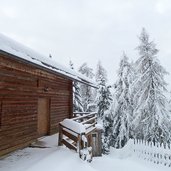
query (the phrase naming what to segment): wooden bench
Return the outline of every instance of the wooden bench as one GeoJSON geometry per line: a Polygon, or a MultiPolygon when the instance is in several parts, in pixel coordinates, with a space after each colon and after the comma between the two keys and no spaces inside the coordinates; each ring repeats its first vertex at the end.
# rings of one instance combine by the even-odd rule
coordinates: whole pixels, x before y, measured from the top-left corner
{"type": "Polygon", "coordinates": [[[59,124],[59,139],[58,144],[59,146],[64,145],[70,149],[74,150],[80,154],[80,158],[83,151],[83,149],[88,149],[91,156],[92,154],[92,152],[89,147],[91,147],[92,142],[92,138],[91,134],[96,130],[95,124],[96,126],[97,120],[97,113],[93,112],[94,113],[87,113],[80,116],[75,117],[70,119],[66,119],[59,124]]]}

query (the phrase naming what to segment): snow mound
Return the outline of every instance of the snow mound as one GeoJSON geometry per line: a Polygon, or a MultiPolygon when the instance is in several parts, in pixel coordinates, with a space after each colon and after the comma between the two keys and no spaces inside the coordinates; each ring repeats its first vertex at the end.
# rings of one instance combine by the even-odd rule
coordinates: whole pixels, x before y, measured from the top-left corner
{"type": "Polygon", "coordinates": [[[119,158],[122,159],[126,158],[131,157],[133,153],[132,152],[133,140],[130,139],[124,147],[119,149],[116,149],[112,147],[110,150],[111,151],[111,155],[114,154],[114,156],[119,158]]]}
{"type": "Polygon", "coordinates": [[[104,130],[102,129],[104,129],[102,124],[98,123],[95,125],[96,129],[104,130]]]}

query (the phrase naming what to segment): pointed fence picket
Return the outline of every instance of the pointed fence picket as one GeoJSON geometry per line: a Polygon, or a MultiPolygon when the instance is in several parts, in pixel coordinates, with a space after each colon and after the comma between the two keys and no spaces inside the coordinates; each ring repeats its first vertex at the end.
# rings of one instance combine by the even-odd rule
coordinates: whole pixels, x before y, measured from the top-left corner
{"type": "Polygon", "coordinates": [[[133,152],[135,156],[144,160],[152,162],[157,164],[161,164],[166,166],[171,167],[171,151],[170,144],[168,144],[149,142],[142,140],[134,139],[134,141],[132,141],[132,152],[133,152]]]}

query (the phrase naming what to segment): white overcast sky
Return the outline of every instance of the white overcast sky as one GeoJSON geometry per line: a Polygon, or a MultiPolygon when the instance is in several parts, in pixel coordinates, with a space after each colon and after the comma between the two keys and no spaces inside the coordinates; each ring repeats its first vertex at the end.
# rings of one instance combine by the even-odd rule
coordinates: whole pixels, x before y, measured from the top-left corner
{"type": "MultiPolygon", "coordinates": [[[[45,55],[52,54],[53,59],[64,65],[67,65],[71,59],[77,68],[84,62],[86,62],[95,69],[98,60],[101,60],[103,66],[107,69],[110,82],[113,83],[116,78],[116,72],[118,68],[119,60],[124,50],[131,60],[137,59],[137,53],[135,49],[138,44],[138,40],[137,36],[140,34],[142,27],[145,27],[150,35],[151,39],[155,41],[157,47],[160,51],[158,55],[160,61],[167,71],[171,73],[171,0],[0,0],[0,32],[20,42],[45,55]]],[[[168,83],[171,83],[171,75],[166,77],[168,83]]]]}

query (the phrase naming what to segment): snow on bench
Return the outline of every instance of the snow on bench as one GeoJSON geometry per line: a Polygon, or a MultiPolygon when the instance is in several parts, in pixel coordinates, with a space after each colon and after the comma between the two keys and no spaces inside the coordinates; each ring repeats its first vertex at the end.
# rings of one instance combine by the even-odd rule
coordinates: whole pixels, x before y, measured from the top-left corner
{"type": "Polygon", "coordinates": [[[58,144],[59,146],[63,144],[67,147],[76,151],[79,153],[80,157],[81,158],[88,161],[91,161],[92,157],[92,148],[88,147],[91,143],[90,143],[88,137],[92,135],[90,134],[96,129],[97,117],[95,112],[91,113],[80,116],[70,119],[64,119],[59,125],[59,140],[58,144]],[[86,154],[85,152],[86,150],[86,154]]]}
{"type": "Polygon", "coordinates": [[[64,119],[61,123],[62,127],[63,125],[64,127],[69,129],[70,130],[71,130],[76,133],[81,134],[86,132],[86,130],[85,125],[84,125],[81,123],[79,123],[70,119],[64,119]]]}

